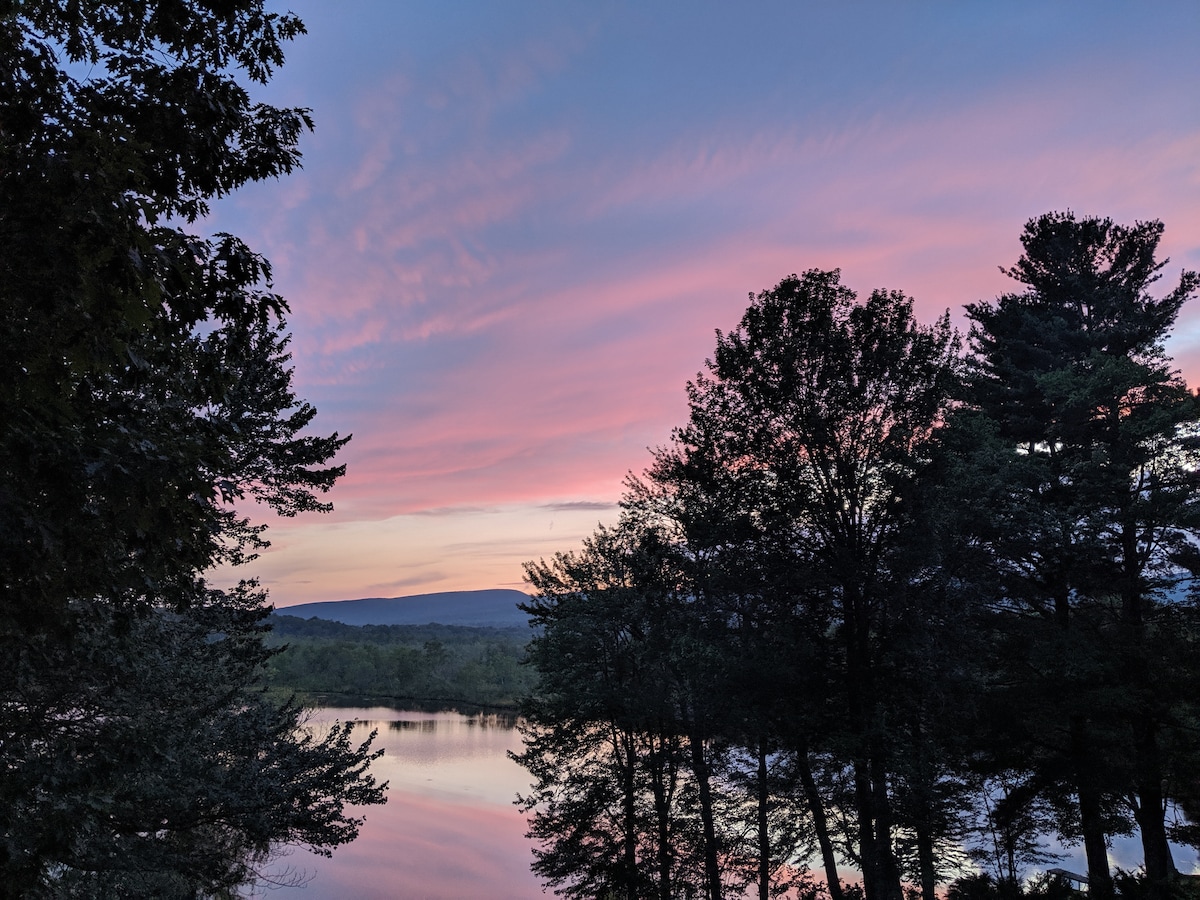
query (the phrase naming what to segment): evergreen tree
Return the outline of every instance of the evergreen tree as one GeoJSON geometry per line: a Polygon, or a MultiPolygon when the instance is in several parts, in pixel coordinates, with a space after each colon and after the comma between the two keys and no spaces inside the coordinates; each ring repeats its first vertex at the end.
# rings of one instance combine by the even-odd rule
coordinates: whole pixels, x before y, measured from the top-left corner
{"type": "Polygon", "coordinates": [[[984,527],[995,550],[1001,604],[1019,620],[1020,641],[1035,656],[1014,652],[1009,667],[1026,663],[1040,687],[1024,699],[1043,711],[1037,743],[1059,748],[1043,759],[1051,782],[1067,770],[1078,799],[1078,820],[1088,857],[1092,891],[1102,897],[1112,893],[1106,850],[1107,833],[1122,826],[1112,815],[1118,803],[1128,797],[1142,837],[1150,882],[1161,887],[1174,873],[1165,831],[1163,735],[1178,726],[1186,698],[1168,688],[1173,679],[1161,667],[1157,621],[1172,607],[1175,589],[1194,566],[1196,471],[1190,460],[1197,405],[1162,348],[1179,311],[1200,285],[1197,274],[1184,271],[1177,286],[1160,299],[1148,293],[1166,263],[1155,259],[1162,223],[1114,224],[1111,220],[1052,213],[1030,221],[1021,237],[1025,252],[1008,274],[1025,286],[1024,292],[969,306],[974,373],[969,399],[1002,449],[976,449],[995,476],[984,527]]]}

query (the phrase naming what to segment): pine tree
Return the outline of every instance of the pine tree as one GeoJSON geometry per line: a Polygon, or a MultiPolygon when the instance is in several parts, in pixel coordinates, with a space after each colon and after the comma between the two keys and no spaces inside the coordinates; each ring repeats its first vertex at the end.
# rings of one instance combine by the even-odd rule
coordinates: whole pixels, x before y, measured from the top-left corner
{"type": "Polygon", "coordinates": [[[1027,699],[1044,707],[1038,744],[1059,746],[1043,763],[1070,771],[1094,895],[1112,895],[1106,848],[1107,833],[1122,826],[1116,810],[1129,797],[1143,840],[1148,879],[1161,887],[1174,873],[1165,831],[1163,733],[1179,726],[1183,697],[1172,691],[1156,650],[1158,621],[1171,607],[1178,586],[1194,567],[1197,477],[1190,459],[1197,405],[1162,348],[1182,305],[1200,286],[1198,275],[1184,271],[1176,288],[1156,299],[1148,292],[1166,264],[1155,259],[1163,228],[1157,221],[1121,227],[1108,220],[1053,212],[1028,222],[1022,237],[1024,253],[1008,274],[1025,286],[1024,292],[968,306],[975,373],[968,401],[986,421],[997,444],[973,452],[995,476],[985,514],[996,556],[999,602],[1007,607],[1021,640],[1007,645],[1041,684],[1027,699]]]}

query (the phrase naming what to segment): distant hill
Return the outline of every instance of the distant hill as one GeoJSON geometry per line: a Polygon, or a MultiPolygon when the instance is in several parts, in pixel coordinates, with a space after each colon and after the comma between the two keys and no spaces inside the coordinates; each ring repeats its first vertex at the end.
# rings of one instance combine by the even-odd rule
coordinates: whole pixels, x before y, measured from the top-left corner
{"type": "Polygon", "coordinates": [[[501,628],[526,625],[529,619],[516,605],[530,599],[523,592],[511,589],[446,592],[391,598],[371,598],[307,603],[275,609],[277,613],[306,619],[313,617],[350,625],[421,625],[433,623],[448,625],[501,628]]]}

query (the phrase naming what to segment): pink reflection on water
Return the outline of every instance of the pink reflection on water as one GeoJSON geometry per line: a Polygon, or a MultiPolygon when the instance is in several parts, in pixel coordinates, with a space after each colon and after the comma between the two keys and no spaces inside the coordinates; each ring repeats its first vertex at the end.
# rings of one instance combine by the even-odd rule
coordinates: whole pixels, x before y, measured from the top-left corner
{"type": "Polygon", "coordinates": [[[274,863],[269,873],[282,883],[299,874],[311,878],[301,887],[259,885],[254,895],[291,900],[323,900],[327,898],[420,898],[450,900],[481,896],[519,900],[543,896],[540,883],[528,870],[533,856],[525,836],[526,820],[511,803],[517,793],[528,789],[528,775],[505,755],[521,746],[518,734],[504,717],[371,709],[317,709],[311,723],[318,727],[333,720],[356,721],[354,736],[360,740],[377,729],[376,745],[386,752],[371,768],[377,779],[390,781],[387,805],[368,809],[359,838],[327,859],[300,849],[274,863]]]}

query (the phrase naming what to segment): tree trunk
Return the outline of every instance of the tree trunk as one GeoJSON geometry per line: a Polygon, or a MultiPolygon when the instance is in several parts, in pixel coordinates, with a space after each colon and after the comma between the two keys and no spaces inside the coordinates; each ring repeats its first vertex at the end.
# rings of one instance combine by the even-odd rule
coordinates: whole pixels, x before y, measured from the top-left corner
{"type": "Polygon", "coordinates": [[[818,791],[808,758],[807,751],[799,751],[796,757],[796,764],[801,780],[806,800],[816,833],[823,863],[830,900],[844,900],[831,839],[829,834],[828,823],[821,798],[818,791]]]}
{"type": "Polygon", "coordinates": [[[887,891],[877,830],[878,811],[872,780],[869,740],[870,724],[868,709],[873,699],[870,665],[870,623],[860,585],[850,581],[842,586],[844,637],[846,644],[847,712],[859,746],[854,753],[853,768],[857,825],[865,900],[894,900],[887,891]]]}
{"type": "MultiPolygon", "coordinates": [[[[1074,772],[1080,812],[1080,822],[1088,868],[1089,900],[1113,900],[1114,888],[1107,856],[1107,837],[1104,828],[1100,795],[1094,784],[1091,768],[1089,746],[1084,724],[1079,715],[1071,713],[1069,727],[1069,755],[1074,772]]],[[[1061,582],[1053,593],[1056,625],[1067,630],[1071,623],[1069,589],[1061,582]]]]}
{"type": "Polygon", "coordinates": [[[703,831],[706,884],[706,900],[721,900],[722,890],[713,812],[709,770],[703,738],[698,737],[696,733],[697,729],[694,723],[689,736],[693,773],[697,782],[703,831]]]}
{"type": "Polygon", "coordinates": [[[1088,893],[1091,900],[1111,900],[1114,896],[1114,888],[1107,857],[1107,842],[1102,821],[1099,797],[1090,787],[1080,786],[1079,791],[1081,826],[1088,866],[1089,889],[1088,893]]]}
{"type": "Polygon", "coordinates": [[[1169,844],[1164,821],[1165,811],[1161,771],[1155,726],[1148,715],[1138,722],[1136,744],[1138,767],[1136,816],[1140,831],[1143,848],[1145,873],[1152,898],[1166,900],[1170,893],[1170,884],[1177,874],[1169,844]]]}
{"type": "Polygon", "coordinates": [[[1166,834],[1162,770],[1152,698],[1157,692],[1146,653],[1145,610],[1147,599],[1141,585],[1137,526],[1131,513],[1126,513],[1121,542],[1123,555],[1122,616],[1126,645],[1126,669],[1124,676],[1135,697],[1142,699],[1133,713],[1134,752],[1137,801],[1135,812],[1143,847],[1145,874],[1152,898],[1166,900],[1170,891],[1169,884],[1177,874],[1166,834]]]}
{"type": "Polygon", "coordinates": [[[1088,867],[1089,893],[1090,900],[1113,900],[1114,888],[1107,857],[1107,838],[1104,829],[1100,795],[1093,783],[1088,760],[1088,746],[1083,723],[1078,716],[1072,716],[1070,724],[1071,746],[1079,803],[1080,821],[1088,867]]]}
{"type": "Polygon", "coordinates": [[[673,792],[674,775],[670,749],[666,745],[666,738],[661,739],[656,750],[652,736],[650,757],[652,790],[654,797],[658,844],[656,857],[658,870],[658,893],[660,900],[672,900],[672,872],[673,856],[670,832],[670,796],[673,792]]]}
{"type": "Polygon", "coordinates": [[[760,900],[769,900],[770,890],[771,858],[771,848],[768,809],[769,797],[766,739],[759,738],[758,745],[757,798],[758,802],[757,815],[759,887],[758,891],[760,900]]]}
{"type": "Polygon", "coordinates": [[[931,766],[929,762],[929,748],[925,737],[920,714],[912,716],[910,723],[912,751],[915,755],[915,769],[910,782],[909,802],[912,807],[909,813],[916,839],[917,858],[922,900],[937,900],[936,891],[937,876],[935,854],[934,825],[935,818],[934,801],[935,792],[931,766]]]}
{"type": "Polygon", "coordinates": [[[921,882],[922,900],[937,900],[936,887],[937,878],[934,851],[934,843],[927,823],[921,823],[916,830],[917,848],[921,882]]]}
{"type": "Polygon", "coordinates": [[[860,847],[859,853],[865,900],[886,900],[883,891],[875,833],[872,792],[867,762],[861,759],[854,762],[854,775],[858,838],[860,847]]]}
{"type": "Polygon", "coordinates": [[[872,788],[874,797],[875,819],[875,830],[880,881],[883,900],[904,900],[899,868],[892,846],[892,823],[890,799],[888,793],[887,774],[881,751],[877,748],[872,755],[872,788]]]}
{"type": "Polygon", "coordinates": [[[619,735],[624,745],[625,757],[625,769],[623,773],[624,843],[624,864],[623,878],[625,882],[625,890],[628,900],[637,900],[637,844],[638,832],[636,818],[635,768],[637,757],[635,736],[629,730],[622,730],[619,735]]]}

